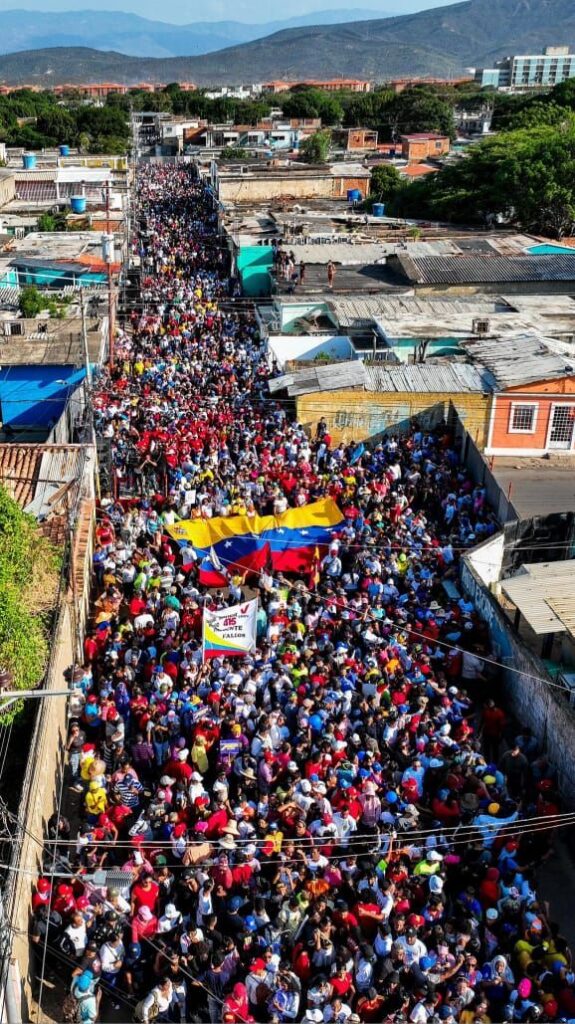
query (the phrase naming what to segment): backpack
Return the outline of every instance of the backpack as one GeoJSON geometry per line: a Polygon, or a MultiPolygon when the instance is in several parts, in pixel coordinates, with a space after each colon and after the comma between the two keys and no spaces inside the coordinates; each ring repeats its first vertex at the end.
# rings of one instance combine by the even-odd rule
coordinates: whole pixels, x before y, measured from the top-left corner
{"type": "MultiPolygon", "coordinates": [[[[133,1021],[138,1022],[143,1022],[144,1018],[143,1004],[148,997],[146,996],[137,1003],[134,1010],[133,1021]]],[[[159,1007],[155,991],[154,994],[154,1000],[153,1004],[148,1012],[148,1020],[153,1021],[159,1014],[159,1007]]]]}

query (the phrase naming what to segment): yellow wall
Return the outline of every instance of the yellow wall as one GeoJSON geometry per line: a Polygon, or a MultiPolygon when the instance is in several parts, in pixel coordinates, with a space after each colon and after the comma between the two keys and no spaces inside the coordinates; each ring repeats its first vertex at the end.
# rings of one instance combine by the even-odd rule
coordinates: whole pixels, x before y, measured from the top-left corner
{"type": "Polygon", "coordinates": [[[338,391],[310,394],[297,398],[297,418],[313,434],[320,417],[325,416],[334,443],[367,440],[391,428],[399,431],[407,429],[411,418],[418,416],[423,424],[431,425],[453,415],[451,404],[455,407],[463,424],[481,450],[486,442],[491,397],[473,393],[452,394],[406,393],[377,393],[360,390],[346,389],[338,391]]]}

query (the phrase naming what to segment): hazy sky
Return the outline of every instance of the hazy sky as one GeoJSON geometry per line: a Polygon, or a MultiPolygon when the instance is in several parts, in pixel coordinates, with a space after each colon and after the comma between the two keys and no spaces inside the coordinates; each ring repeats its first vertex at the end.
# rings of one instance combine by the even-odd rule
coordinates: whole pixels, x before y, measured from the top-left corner
{"type": "MultiPolygon", "coordinates": [[[[265,22],[280,18],[284,19],[320,10],[349,9],[369,9],[381,13],[381,15],[407,13],[432,7],[443,6],[455,0],[286,0],[280,8],[266,0],[214,0],[165,0],[160,4],[155,0],[77,0],[25,0],[20,9],[41,11],[102,10],[128,11],[152,19],[183,24],[196,21],[231,20],[254,22],[265,22]]],[[[15,9],[18,5],[12,0],[0,0],[0,12],[15,9]]]]}

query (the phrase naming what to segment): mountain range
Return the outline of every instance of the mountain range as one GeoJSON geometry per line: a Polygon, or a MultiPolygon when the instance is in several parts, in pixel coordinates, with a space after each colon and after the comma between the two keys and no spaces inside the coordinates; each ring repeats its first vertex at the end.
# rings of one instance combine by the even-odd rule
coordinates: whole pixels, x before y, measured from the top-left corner
{"type": "Polygon", "coordinates": [[[131,13],[89,10],[62,13],[30,11],[14,9],[1,13],[0,52],[5,54],[32,49],[44,49],[58,47],[88,47],[105,51],[111,50],[132,56],[157,58],[199,55],[257,39],[285,29],[320,24],[330,24],[389,16],[394,12],[382,10],[378,12],[363,9],[327,10],[262,24],[248,24],[232,20],[194,23],[181,25],[147,19],[131,13]]]}
{"type": "MultiPolygon", "coordinates": [[[[380,81],[399,75],[432,75],[446,77],[459,74],[468,66],[489,65],[505,54],[540,53],[545,45],[575,45],[575,0],[466,0],[460,3],[403,16],[283,29],[270,35],[202,55],[156,58],[126,55],[118,52],[76,47],[28,50],[0,57],[0,81],[9,84],[36,83],[40,85],[111,80],[132,84],[142,81],[193,81],[199,85],[246,83],[277,79],[359,77],[380,81]]],[[[78,16],[67,15],[71,22],[78,16]]]]}

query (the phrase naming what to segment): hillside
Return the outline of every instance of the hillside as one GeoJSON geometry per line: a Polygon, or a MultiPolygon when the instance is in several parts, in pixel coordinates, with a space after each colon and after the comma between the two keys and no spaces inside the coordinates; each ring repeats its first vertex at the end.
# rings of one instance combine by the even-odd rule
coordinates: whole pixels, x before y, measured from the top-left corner
{"type": "Polygon", "coordinates": [[[191,80],[201,85],[259,81],[275,78],[358,76],[379,80],[403,74],[448,76],[462,71],[465,67],[488,63],[507,53],[539,53],[543,46],[559,43],[575,47],[575,5],[572,0],[466,0],[462,3],[400,17],[284,30],[267,37],[200,56],[162,59],[145,58],[76,47],[25,51],[0,57],[0,81],[10,84],[35,83],[46,85],[64,82],[114,80],[131,84],[144,80],[158,81],[191,80]]]}
{"type": "Polygon", "coordinates": [[[327,10],[264,24],[248,24],[237,21],[198,22],[182,25],[147,19],[131,13],[89,10],[79,11],[75,14],[16,10],[2,12],[2,33],[0,39],[0,52],[7,54],[20,51],[58,47],[88,47],[100,50],[120,52],[129,56],[154,57],[194,56],[256,39],[284,29],[315,24],[334,24],[348,21],[388,16],[392,12],[362,10],[327,10]]]}

